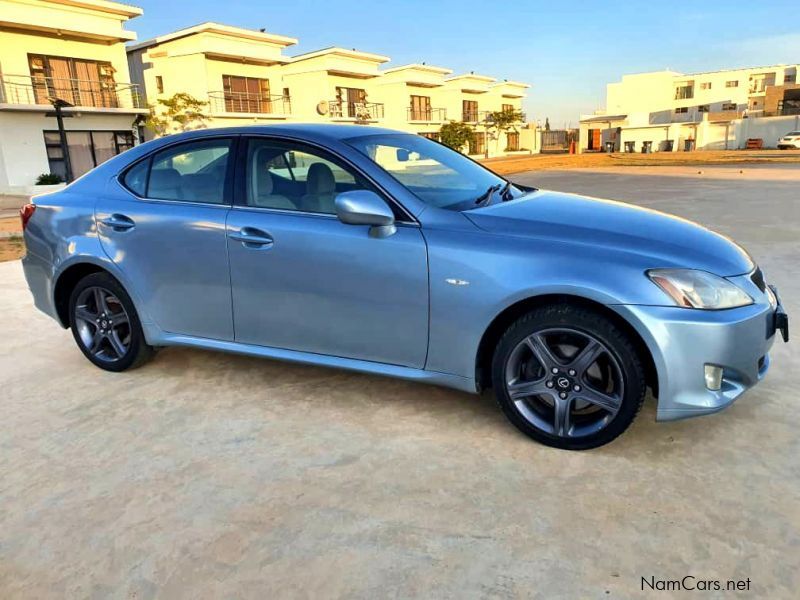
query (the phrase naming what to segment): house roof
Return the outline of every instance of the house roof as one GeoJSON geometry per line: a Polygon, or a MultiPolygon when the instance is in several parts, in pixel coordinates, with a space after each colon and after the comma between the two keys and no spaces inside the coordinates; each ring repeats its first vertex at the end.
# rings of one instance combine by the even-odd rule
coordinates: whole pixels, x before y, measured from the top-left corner
{"type": "Polygon", "coordinates": [[[383,70],[382,73],[387,74],[392,73],[396,73],[404,71],[419,71],[443,75],[447,75],[452,73],[451,69],[429,65],[422,63],[412,63],[383,70]]]}
{"type": "Polygon", "coordinates": [[[380,64],[390,61],[389,57],[377,54],[364,52],[353,49],[346,49],[339,47],[329,47],[297,55],[291,57],[291,62],[297,62],[325,56],[336,56],[373,62],[380,64]]]}
{"type": "Polygon", "coordinates": [[[298,39],[260,31],[230,26],[213,22],[207,22],[182,29],[128,46],[127,51],[134,51],[143,49],[185,37],[202,33],[215,33],[231,37],[265,42],[284,47],[296,44],[298,39]]]}

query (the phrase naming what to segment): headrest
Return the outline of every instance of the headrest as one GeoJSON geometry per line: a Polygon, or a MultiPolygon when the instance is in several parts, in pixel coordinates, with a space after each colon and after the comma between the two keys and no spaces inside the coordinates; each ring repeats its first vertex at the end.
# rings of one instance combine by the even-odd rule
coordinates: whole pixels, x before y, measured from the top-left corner
{"type": "Polygon", "coordinates": [[[162,191],[169,188],[173,191],[180,188],[181,184],[181,175],[175,168],[156,168],[151,170],[149,185],[149,192],[151,195],[153,191],[162,191]]]}
{"type": "Polygon", "coordinates": [[[307,193],[312,194],[329,194],[335,192],[335,181],[333,173],[329,167],[323,163],[313,163],[308,171],[307,180],[307,193]]]}

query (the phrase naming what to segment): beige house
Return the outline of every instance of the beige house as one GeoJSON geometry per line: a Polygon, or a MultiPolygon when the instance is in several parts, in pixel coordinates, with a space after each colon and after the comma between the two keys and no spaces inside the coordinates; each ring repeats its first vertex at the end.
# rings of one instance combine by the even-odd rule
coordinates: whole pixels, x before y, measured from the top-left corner
{"type": "Polygon", "coordinates": [[[497,81],[492,77],[470,74],[452,77],[449,69],[423,64],[386,68],[390,57],[341,47],[332,47],[293,56],[284,55],[284,50],[298,41],[294,38],[213,23],[206,23],[129,46],[128,53],[131,75],[145,90],[151,103],[179,92],[186,92],[207,103],[208,126],[289,121],[375,124],[437,138],[440,126],[450,120],[466,120],[477,130],[476,142],[463,150],[478,156],[493,156],[534,149],[534,130],[521,121],[507,132],[499,132],[486,124],[486,116],[492,112],[504,110],[520,111],[528,84],[509,81],[497,81]]]}
{"type": "Polygon", "coordinates": [[[125,43],[135,39],[135,34],[123,28],[128,20],[142,14],[142,9],[104,0],[0,0],[0,193],[26,193],[32,190],[36,178],[42,173],[54,173],[66,178],[68,162],[76,177],[135,143],[135,122],[149,112],[138,87],[130,83],[125,43]],[[67,157],[62,150],[53,105],[56,100],[64,106],[64,127],[66,131],[67,157]]]}
{"type": "Polygon", "coordinates": [[[761,138],[766,146],[774,145],[780,135],[796,127],[794,123],[800,113],[800,87],[797,83],[798,69],[796,64],[685,74],[669,70],[623,76],[621,81],[607,85],[606,109],[581,117],[580,151],[600,151],[610,144],[615,151],[641,151],[642,147],[649,147],[652,151],[667,150],[743,148],[749,138],[761,138]]]}

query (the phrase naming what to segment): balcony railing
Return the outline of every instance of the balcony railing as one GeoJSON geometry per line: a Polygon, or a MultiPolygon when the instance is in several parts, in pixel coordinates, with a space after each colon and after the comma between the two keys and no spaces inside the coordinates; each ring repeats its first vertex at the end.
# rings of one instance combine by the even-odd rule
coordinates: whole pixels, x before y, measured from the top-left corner
{"type": "Polygon", "coordinates": [[[350,102],[334,99],[329,102],[329,113],[332,118],[353,119],[359,121],[373,121],[383,118],[384,114],[384,103],[350,102]]]}
{"type": "MultiPolygon", "coordinates": [[[[462,114],[462,121],[466,123],[485,123],[490,121],[490,116],[496,112],[504,112],[499,110],[497,111],[464,111],[462,114]]],[[[521,112],[521,119],[517,122],[525,122],[527,118],[525,113],[521,112]]]]}
{"type": "Polygon", "coordinates": [[[209,101],[209,109],[212,114],[233,113],[260,114],[278,116],[291,115],[291,100],[289,96],[279,95],[269,95],[250,92],[214,91],[208,93],[209,101]]]}
{"type": "Polygon", "coordinates": [[[0,104],[25,105],[50,105],[53,98],[63,100],[76,107],[86,108],[133,109],[147,109],[146,100],[136,84],[111,82],[96,80],[85,80],[64,78],[21,75],[0,75],[0,104]]]}
{"type": "Polygon", "coordinates": [[[429,107],[427,108],[407,108],[407,115],[408,121],[433,122],[444,122],[446,119],[446,108],[437,108],[429,107]]]}

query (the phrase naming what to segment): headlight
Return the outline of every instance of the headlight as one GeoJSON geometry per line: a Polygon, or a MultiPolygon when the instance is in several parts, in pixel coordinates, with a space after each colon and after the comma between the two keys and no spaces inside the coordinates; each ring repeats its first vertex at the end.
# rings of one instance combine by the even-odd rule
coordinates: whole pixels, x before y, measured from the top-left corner
{"type": "Polygon", "coordinates": [[[648,277],[681,307],[712,310],[738,307],[751,304],[755,301],[746,293],[728,280],[704,271],[683,269],[655,269],[647,272],[648,277]]]}

